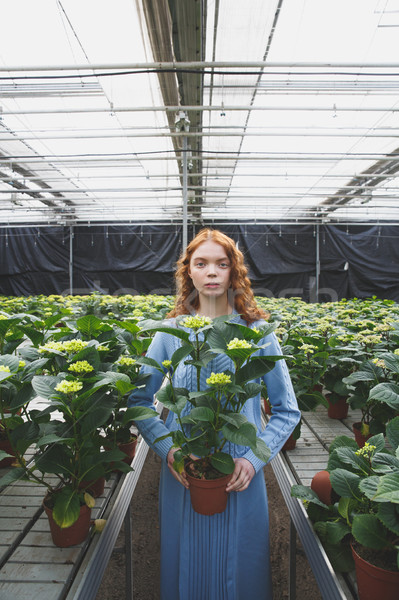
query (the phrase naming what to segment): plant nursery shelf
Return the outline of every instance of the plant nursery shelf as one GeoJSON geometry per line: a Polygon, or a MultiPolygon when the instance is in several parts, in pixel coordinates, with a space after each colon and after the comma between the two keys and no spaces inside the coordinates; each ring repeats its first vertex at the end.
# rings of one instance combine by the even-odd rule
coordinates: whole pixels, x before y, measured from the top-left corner
{"type": "Polygon", "coordinates": [[[0,599],[5,600],[82,600],[95,598],[97,592],[123,522],[125,522],[125,545],[127,572],[127,598],[132,598],[132,570],[128,568],[131,563],[131,527],[129,506],[148,451],[148,445],[140,438],[132,464],[133,470],[125,475],[113,474],[106,484],[103,495],[96,499],[96,504],[92,512],[92,519],[104,518],[108,521],[102,533],[92,533],[82,544],[67,548],[60,548],[53,545],[47,518],[42,510],[43,486],[37,486],[24,482],[16,483],[1,490],[0,495],[0,599]]]}
{"type": "Polygon", "coordinates": [[[295,557],[296,535],[298,534],[320,590],[323,600],[356,600],[357,596],[354,576],[338,574],[334,571],[321,543],[314,531],[311,522],[301,501],[291,496],[291,488],[293,484],[299,483],[309,486],[313,477],[317,472],[326,468],[328,457],[328,447],[336,436],[343,435],[353,437],[352,424],[360,419],[360,411],[350,411],[346,419],[340,420],[328,418],[326,407],[320,406],[315,411],[302,413],[301,435],[294,449],[281,452],[272,460],[271,464],[290,514],[291,525],[290,530],[290,551],[289,600],[295,600],[296,556],[295,557]]]}

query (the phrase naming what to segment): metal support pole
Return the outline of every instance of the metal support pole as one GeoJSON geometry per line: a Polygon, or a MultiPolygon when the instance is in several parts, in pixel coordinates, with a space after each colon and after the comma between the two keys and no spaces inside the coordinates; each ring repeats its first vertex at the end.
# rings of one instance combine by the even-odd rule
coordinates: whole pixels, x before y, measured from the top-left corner
{"type": "Polygon", "coordinates": [[[133,600],[133,563],[132,540],[132,525],[130,505],[128,506],[124,520],[125,551],[125,570],[126,592],[126,600],[133,600]]]}
{"type": "Polygon", "coordinates": [[[187,246],[187,225],[188,219],[187,215],[188,213],[187,208],[188,192],[187,185],[188,181],[187,166],[187,148],[188,146],[187,141],[187,137],[185,134],[183,137],[183,230],[182,251],[184,252],[187,246]]]}
{"type": "Polygon", "coordinates": [[[315,298],[315,302],[319,302],[319,289],[320,267],[320,227],[318,223],[316,226],[316,275],[315,298]]]}
{"type": "Polygon", "coordinates": [[[290,527],[289,550],[289,600],[296,600],[296,539],[297,535],[295,526],[292,519],[290,517],[290,527]]]}
{"type": "Polygon", "coordinates": [[[73,226],[70,226],[69,231],[69,243],[70,247],[69,260],[69,294],[72,295],[73,293],[73,245],[74,233],[73,226]]]}

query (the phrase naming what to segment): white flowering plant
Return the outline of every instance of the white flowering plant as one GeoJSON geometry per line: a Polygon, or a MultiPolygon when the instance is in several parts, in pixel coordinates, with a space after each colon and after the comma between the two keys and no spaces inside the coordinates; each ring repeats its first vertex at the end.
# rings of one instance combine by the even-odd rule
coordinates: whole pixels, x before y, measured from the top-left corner
{"type": "Polygon", "coordinates": [[[363,436],[373,435],[380,433],[385,433],[386,424],[399,412],[399,348],[392,352],[381,352],[375,353],[374,357],[363,361],[354,372],[343,379],[343,383],[348,386],[350,393],[348,401],[352,408],[360,408],[362,414],[360,426],[363,436]]]}
{"type": "Polygon", "coordinates": [[[267,463],[271,451],[257,435],[255,425],[249,422],[242,410],[246,402],[260,393],[263,387],[260,378],[274,367],[275,363],[282,356],[262,356],[259,351],[267,345],[263,338],[277,326],[266,323],[259,329],[247,327],[233,321],[231,316],[219,317],[212,320],[206,317],[186,315],[176,318],[176,327],[166,323],[142,323],[143,328],[166,332],[179,338],[182,344],[169,359],[160,364],[150,357],[142,357],[138,362],[154,367],[163,373],[166,380],[156,396],[163,405],[175,414],[177,428],[164,437],[171,437],[176,448],[174,466],[177,471],[182,472],[188,459],[196,457],[192,464],[200,477],[209,478],[234,472],[234,462],[230,453],[224,451],[228,443],[249,447],[257,457],[267,463]],[[174,386],[174,375],[180,364],[196,370],[196,390],[174,386]],[[230,359],[231,368],[221,372],[211,372],[201,390],[201,370],[222,353],[230,359]]]}

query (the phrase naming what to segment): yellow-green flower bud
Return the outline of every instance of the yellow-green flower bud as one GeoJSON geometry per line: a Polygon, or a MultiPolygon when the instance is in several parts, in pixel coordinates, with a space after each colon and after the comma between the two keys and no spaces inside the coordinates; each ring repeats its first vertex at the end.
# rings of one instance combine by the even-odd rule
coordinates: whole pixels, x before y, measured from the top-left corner
{"type": "Polygon", "coordinates": [[[253,346],[247,341],[236,337],[230,341],[227,345],[227,349],[229,350],[238,349],[249,349],[253,346]]]}
{"type": "Polygon", "coordinates": [[[193,316],[188,316],[184,318],[181,322],[182,326],[188,328],[195,330],[197,330],[201,328],[211,324],[212,320],[208,317],[197,315],[193,316]]]}
{"type": "Polygon", "coordinates": [[[93,366],[85,360],[81,361],[77,361],[69,366],[68,370],[73,372],[82,374],[83,373],[88,373],[94,370],[93,366]]]}
{"type": "Polygon", "coordinates": [[[117,361],[119,365],[124,366],[131,366],[135,364],[136,362],[136,360],[130,357],[126,356],[121,356],[117,361]]]}
{"type": "Polygon", "coordinates": [[[206,379],[207,386],[208,385],[219,386],[223,386],[228,384],[232,382],[230,376],[222,372],[223,373],[216,373],[212,372],[209,378],[206,379]]]}
{"type": "Polygon", "coordinates": [[[65,394],[68,394],[80,391],[82,389],[83,385],[81,382],[77,381],[73,381],[63,380],[56,386],[55,390],[61,392],[65,394]]]}

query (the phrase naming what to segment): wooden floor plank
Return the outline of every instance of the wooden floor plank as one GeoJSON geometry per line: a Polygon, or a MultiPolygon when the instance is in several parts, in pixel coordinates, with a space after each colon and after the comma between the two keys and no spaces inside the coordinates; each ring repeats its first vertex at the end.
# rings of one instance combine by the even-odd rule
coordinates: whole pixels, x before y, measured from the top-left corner
{"type": "Polygon", "coordinates": [[[43,582],[60,583],[64,584],[67,579],[70,572],[70,565],[52,563],[51,565],[38,563],[15,563],[10,560],[2,569],[0,575],[0,582],[13,580],[14,581],[27,581],[32,582],[39,581],[43,582]]]}
{"type": "Polygon", "coordinates": [[[19,546],[13,554],[11,559],[15,562],[26,563],[35,563],[40,562],[50,564],[56,563],[67,564],[71,564],[75,562],[78,557],[80,551],[80,547],[59,548],[52,545],[48,547],[40,547],[40,552],[32,551],[32,546],[19,546]]]}
{"type": "Polygon", "coordinates": [[[63,584],[58,583],[29,582],[25,583],[17,581],[12,581],[10,582],[1,582],[1,600],[57,600],[62,597],[63,588],[63,584]]]}

